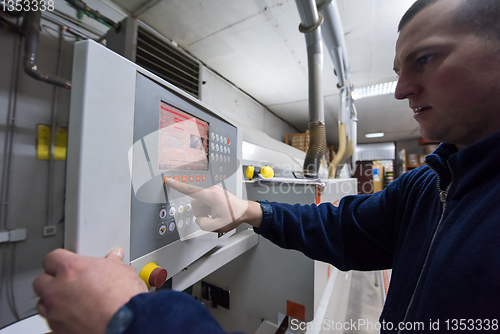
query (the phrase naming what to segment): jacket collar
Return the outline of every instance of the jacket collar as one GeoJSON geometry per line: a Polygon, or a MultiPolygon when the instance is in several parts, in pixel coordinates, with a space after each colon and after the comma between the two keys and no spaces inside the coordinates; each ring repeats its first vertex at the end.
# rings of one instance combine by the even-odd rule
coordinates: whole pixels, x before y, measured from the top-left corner
{"type": "Polygon", "coordinates": [[[481,173],[483,176],[487,173],[492,173],[496,175],[498,172],[498,161],[500,161],[500,132],[498,132],[459,151],[454,144],[441,143],[434,152],[426,157],[425,162],[438,174],[440,181],[440,186],[441,190],[445,190],[447,186],[451,181],[453,177],[460,177],[468,173],[474,172],[478,177],[481,173]]]}

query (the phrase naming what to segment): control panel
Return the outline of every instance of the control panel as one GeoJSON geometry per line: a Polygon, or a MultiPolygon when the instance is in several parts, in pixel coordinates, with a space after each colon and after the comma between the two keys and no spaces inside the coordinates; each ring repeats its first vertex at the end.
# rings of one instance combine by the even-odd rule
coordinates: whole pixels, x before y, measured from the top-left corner
{"type": "Polygon", "coordinates": [[[68,143],[67,182],[65,209],[65,248],[85,255],[102,257],[118,246],[125,250],[124,262],[129,262],[150,286],[159,286],[165,278],[171,278],[235,232],[230,232],[221,237],[216,233],[201,231],[196,223],[191,198],[168,187],[163,180],[169,178],[204,188],[219,186],[240,197],[242,190],[242,174],[236,172],[240,166],[242,137],[237,126],[203,103],[157,76],[89,39],[75,44],[68,143]]]}
{"type": "Polygon", "coordinates": [[[133,189],[131,195],[130,253],[132,260],[139,258],[157,249],[179,240],[185,241],[203,234],[196,223],[196,218],[193,212],[190,197],[182,194],[166,186],[164,180],[168,177],[180,182],[191,184],[204,188],[219,185],[232,193],[236,193],[236,180],[237,160],[236,155],[237,129],[232,125],[195,104],[178,96],[146,77],[139,74],[137,78],[134,125],[134,148],[132,154],[132,167],[133,189]]]}

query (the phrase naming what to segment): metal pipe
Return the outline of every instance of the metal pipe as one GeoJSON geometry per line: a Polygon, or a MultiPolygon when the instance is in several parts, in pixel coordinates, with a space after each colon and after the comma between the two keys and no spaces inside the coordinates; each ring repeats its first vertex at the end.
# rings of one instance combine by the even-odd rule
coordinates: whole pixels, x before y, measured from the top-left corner
{"type": "Polygon", "coordinates": [[[19,76],[19,70],[21,50],[21,39],[19,35],[16,35],[14,44],[13,65],[11,71],[11,83],[9,92],[8,113],[7,111],[5,138],[1,185],[0,198],[0,230],[9,229],[7,222],[7,217],[9,201],[10,173],[11,169],[13,140],[17,107],[17,100],[19,76]]]}
{"type": "Polygon", "coordinates": [[[320,25],[322,22],[322,16],[318,14],[314,0],[296,0],[297,7],[302,22],[298,29],[305,34],[308,59],[309,104],[309,126],[310,144],[306,154],[303,170],[306,177],[316,178],[326,149],[326,137],[325,128],[324,105],[322,83],[323,55],[320,25]]]}
{"type": "Polygon", "coordinates": [[[43,12],[42,15],[43,19],[60,26],[64,26],[66,31],[67,32],[79,37],[86,39],[91,39],[96,40],[96,38],[100,38],[101,35],[88,30],[86,25],[82,21],[81,26],[82,30],[75,24],[70,20],[63,15],[58,15],[57,9],[52,12],[43,12]]]}
{"type": "MultiPolygon", "coordinates": [[[[46,226],[52,225],[53,221],[53,208],[54,176],[54,154],[55,144],[57,125],[57,113],[58,103],[60,88],[59,86],[54,86],[54,92],[52,104],[51,117],[51,140],[49,148],[49,165],[48,180],[47,203],[47,219],[46,226]]],[[[58,49],[57,64],[56,75],[60,77],[62,69],[63,47],[64,36],[63,35],[63,27],[59,25],[59,40],[58,49]]]]}
{"type": "Polygon", "coordinates": [[[78,10],[82,11],[87,15],[102,23],[111,27],[117,30],[120,26],[120,24],[115,22],[107,17],[103,15],[98,11],[93,9],[90,7],[84,2],[80,0],[66,0],[71,6],[78,10]]]}
{"type": "Polygon", "coordinates": [[[348,73],[348,62],[344,34],[338,7],[335,1],[329,0],[318,0],[318,9],[324,18],[324,23],[321,32],[331,58],[332,58],[339,82],[339,86],[342,87],[346,85],[348,73]]]}
{"type": "Polygon", "coordinates": [[[71,82],[58,77],[46,75],[46,74],[39,72],[36,63],[36,54],[38,46],[39,34],[40,27],[41,11],[28,11],[26,15],[27,24],[26,29],[25,48],[24,65],[25,73],[37,80],[62,87],[67,89],[71,89],[71,82]]]}
{"type": "MultiPolygon", "coordinates": [[[[341,97],[339,115],[339,124],[345,124],[345,138],[341,138],[339,133],[339,144],[345,141],[346,149],[342,151],[343,156],[339,157],[339,163],[331,168],[334,170],[340,165],[344,165],[350,159],[351,171],[355,170],[356,159],[355,150],[357,142],[357,116],[354,107],[354,103],[351,96],[352,86],[350,82],[349,69],[348,61],[343,28],[338,7],[336,1],[330,0],[318,0],[318,5],[319,11],[324,17],[324,23],[321,30],[324,41],[334,65],[338,80],[338,86],[341,92],[341,97]]],[[[339,176],[339,170],[334,174],[339,176]]],[[[332,178],[332,172],[328,173],[332,178]]]]}

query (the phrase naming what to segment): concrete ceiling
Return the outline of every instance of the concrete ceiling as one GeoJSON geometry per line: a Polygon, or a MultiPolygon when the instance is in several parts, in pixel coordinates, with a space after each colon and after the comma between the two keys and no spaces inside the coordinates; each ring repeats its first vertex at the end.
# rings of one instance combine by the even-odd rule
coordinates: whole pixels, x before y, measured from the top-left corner
{"type": "MultiPolygon", "coordinates": [[[[304,36],[297,30],[300,20],[294,0],[209,0],[115,0],[117,4],[130,13],[140,12],[138,18],[192,54],[268,107],[271,111],[303,132],[307,129],[308,116],[307,103],[307,56],[304,36]]],[[[353,84],[358,88],[396,79],[392,66],[399,19],[415,0],[337,0],[343,24],[353,84]]],[[[418,126],[406,101],[396,101],[392,95],[387,95],[357,100],[356,105],[359,115],[358,130],[358,143],[405,140],[419,137],[418,126]],[[365,132],[386,132],[385,138],[365,139],[365,132]]],[[[324,78],[325,109],[328,143],[337,142],[337,114],[339,106],[337,83],[331,59],[325,53],[324,78]]]]}

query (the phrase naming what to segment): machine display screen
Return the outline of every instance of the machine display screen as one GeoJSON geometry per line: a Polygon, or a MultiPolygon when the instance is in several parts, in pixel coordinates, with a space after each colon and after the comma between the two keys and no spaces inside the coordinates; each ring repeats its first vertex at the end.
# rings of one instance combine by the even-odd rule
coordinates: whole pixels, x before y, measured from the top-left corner
{"type": "Polygon", "coordinates": [[[208,145],[209,123],[204,121],[161,101],[160,106],[159,138],[158,155],[158,169],[167,171],[178,170],[191,170],[208,171],[209,167],[209,163],[208,156],[209,152],[208,145]]]}

